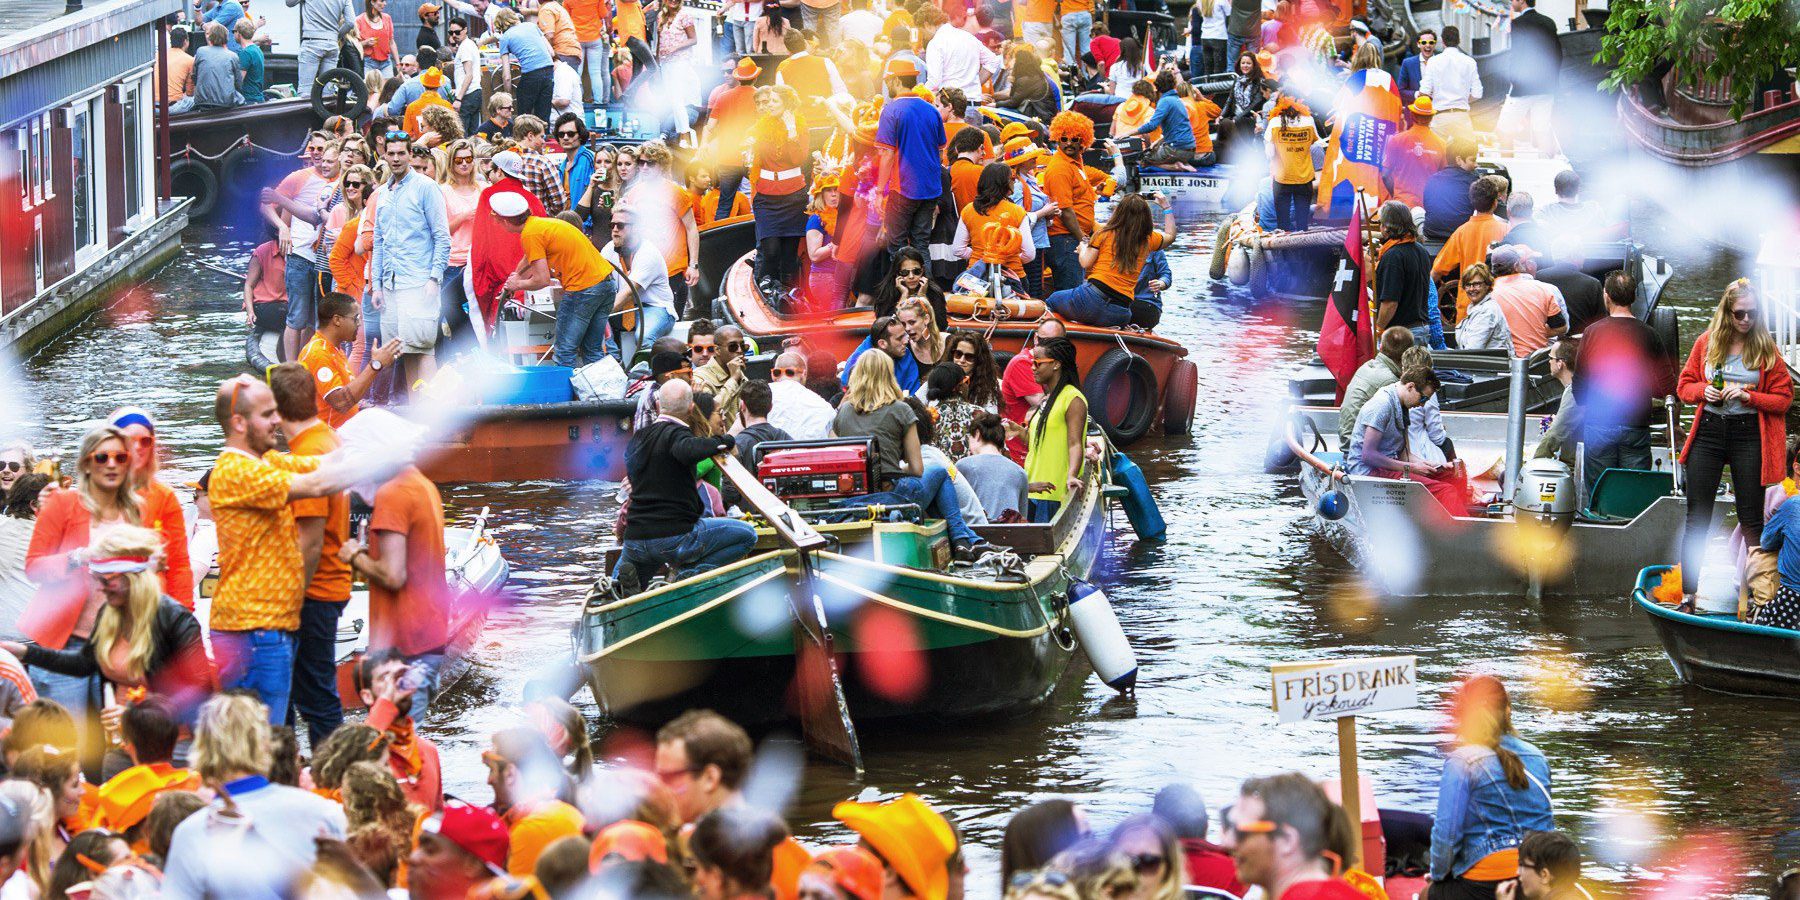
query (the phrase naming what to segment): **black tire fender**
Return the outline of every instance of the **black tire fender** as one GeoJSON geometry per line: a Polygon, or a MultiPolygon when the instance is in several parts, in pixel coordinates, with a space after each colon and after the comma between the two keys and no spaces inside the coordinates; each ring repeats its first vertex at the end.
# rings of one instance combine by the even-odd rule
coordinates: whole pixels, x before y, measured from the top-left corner
{"type": "Polygon", "coordinates": [[[1196,410],[1198,386],[1198,367],[1192,360],[1182,359],[1175,363],[1164,392],[1163,428],[1165,435],[1182,436],[1191,434],[1196,410]]]}
{"type": "Polygon", "coordinates": [[[1146,360],[1121,348],[1108,349],[1092,367],[1082,382],[1082,390],[1088,401],[1090,418],[1098,423],[1115,445],[1126,446],[1143,437],[1150,429],[1161,409],[1155,373],[1146,360]]]}
{"type": "Polygon", "coordinates": [[[1660,305],[1651,312],[1647,323],[1662,344],[1664,353],[1679,360],[1681,353],[1679,321],[1676,312],[1672,309],[1660,305]]]}
{"type": "Polygon", "coordinates": [[[173,195],[192,197],[188,212],[189,218],[197,220],[207,218],[216,207],[219,195],[219,179],[210,166],[204,162],[193,158],[175,160],[170,169],[170,190],[173,195]]]}
{"type": "Polygon", "coordinates": [[[310,93],[312,109],[318,120],[322,122],[334,115],[343,115],[358,119],[366,110],[369,97],[366,83],[358,73],[341,67],[331,69],[320,74],[310,93]]]}

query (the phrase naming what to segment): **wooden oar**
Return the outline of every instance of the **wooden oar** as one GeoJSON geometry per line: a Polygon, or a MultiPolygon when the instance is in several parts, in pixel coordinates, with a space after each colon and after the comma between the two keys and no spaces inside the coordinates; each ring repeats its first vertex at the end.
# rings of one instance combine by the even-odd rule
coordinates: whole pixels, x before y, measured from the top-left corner
{"type": "Polygon", "coordinates": [[[811,551],[824,547],[828,541],[797,513],[773,494],[731,454],[716,455],[715,462],[749,505],[768,521],[782,541],[795,549],[798,569],[789,600],[795,617],[796,682],[804,741],[823,756],[852,767],[859,778],[863,772],[860,747],[835,659],[833,642],[822,603],[815,588],[811,551]],[[831,694],[823,693],[827,684],[831,694]]]}

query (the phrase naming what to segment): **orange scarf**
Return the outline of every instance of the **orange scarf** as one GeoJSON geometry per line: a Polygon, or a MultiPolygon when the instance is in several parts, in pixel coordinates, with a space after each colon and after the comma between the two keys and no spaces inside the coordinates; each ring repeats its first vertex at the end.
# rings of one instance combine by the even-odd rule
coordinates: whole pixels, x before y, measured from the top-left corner
{"type": "Polygon", "coordinates": [[[409,778],[417,778],[423,766],[422,754],[416,737],[414,723],[410,717],[400,717],[390,724],[384,733],[389,740],[389,754],[405,772],[409,778]]]}

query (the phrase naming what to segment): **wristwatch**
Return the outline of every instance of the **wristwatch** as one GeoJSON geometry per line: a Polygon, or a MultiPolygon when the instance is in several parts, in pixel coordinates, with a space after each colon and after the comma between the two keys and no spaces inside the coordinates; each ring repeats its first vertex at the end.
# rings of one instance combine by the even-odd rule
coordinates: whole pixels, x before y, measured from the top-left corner
{"type": "Polygon", "coordinates": [[[380,360],[372,357],[371,360],[371,367],[375,372],[380,372],[384,367],[380,360]]]}

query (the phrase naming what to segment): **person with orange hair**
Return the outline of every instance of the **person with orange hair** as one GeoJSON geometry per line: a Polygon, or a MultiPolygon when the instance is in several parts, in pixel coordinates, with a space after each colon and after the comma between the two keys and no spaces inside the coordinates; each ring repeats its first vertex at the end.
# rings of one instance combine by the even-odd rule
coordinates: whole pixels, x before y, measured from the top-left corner
{"type": "Polygon", "coordinates": [[[1085,171],[1083,155],[1094,139],[1094,124],[1087,116],[1071,111],[1063,111],[1052,120],[1049,135],[1057,150],[1045,167],[1042,182],[1045,192],[1059,210],[1049,227],[1049,265],[1051,269],[1050,290],[1068,290],[1080,285],[1084,277],[1077,250],[1095,228],[1097,194],[1085,171]]]}
{"type": "Polygon", "coordinates": [[[1449,898],[1491,895],[1497,886],[1518,874],[1518,847],[1528,833],[1553,829],[1550,772],[1544,753],[1514,731],[1509,696],[1502,682],[1491,676],[1481,675],[1468,678],[1455,693],[1451,715],[1457,745],[1446,759],[1440,782],[1429,857],[1430,897],[1449,898]]]}

